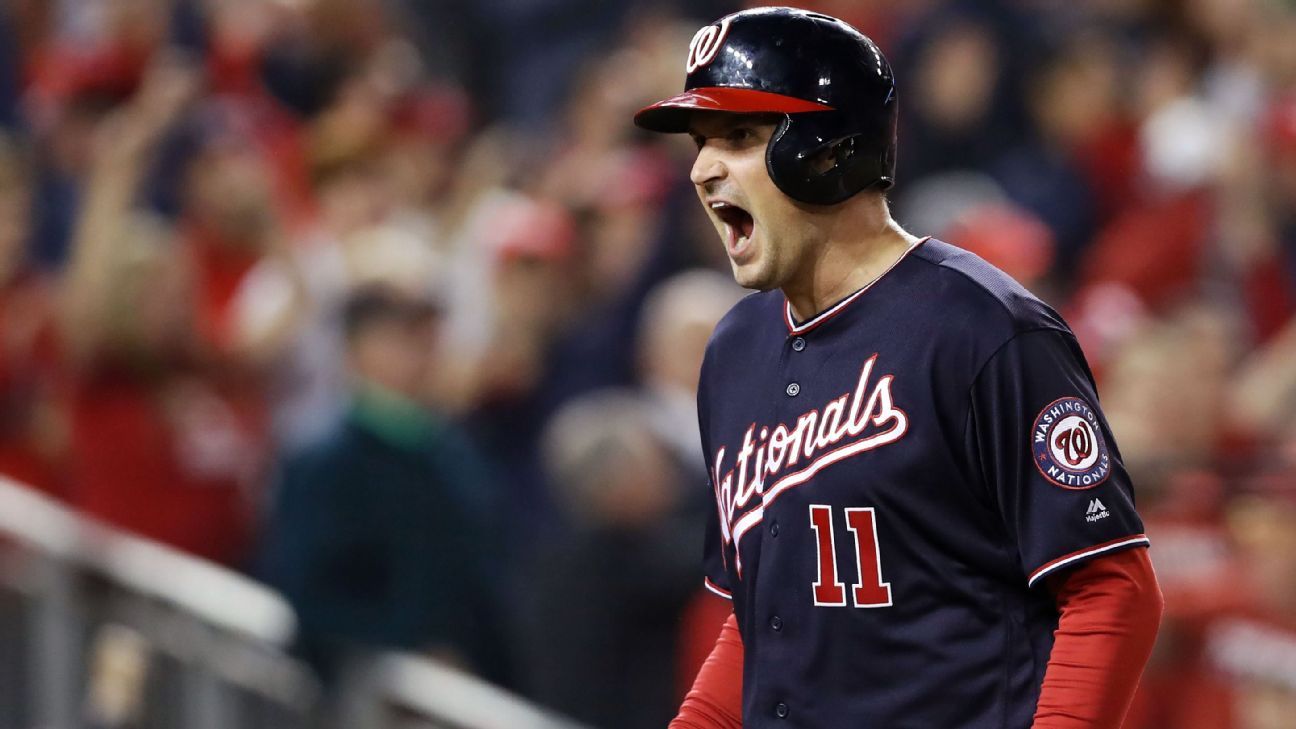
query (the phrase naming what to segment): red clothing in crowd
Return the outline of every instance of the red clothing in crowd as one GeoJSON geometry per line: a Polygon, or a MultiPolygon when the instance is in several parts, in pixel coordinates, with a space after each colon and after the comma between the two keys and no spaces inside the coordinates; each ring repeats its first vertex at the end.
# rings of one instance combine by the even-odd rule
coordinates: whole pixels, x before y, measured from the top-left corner
{"type": "Polygon", "coordinates": [[[60,425],[54,411],[52,374],[57,355],[50,298],[46,281],[34,275],[20,276],[0,287],[0,474],[50,493],[61,494],[63,483],[59,469],[60,425]]]}
{"type": "Polygon", "coordinates": [[[195,323],[203,348],[219,357],[230,353],[235,339],[234,301],[246,276],[261,258],[260,253],[224,243],[214,235],[197,226],[188,226],[184,236],[188,252],[192,257],[197,279],[197,289],[195,299],[195,323]]]}
{"type": "Polygon", "coordinates": [[[69,400],[71,434],[69,459],[73,504],[92,516],[203,557],[229,564],[237,563],[247,555],[251,528],[250,487],[259,473],[262,451],[259,407],[209,375],[168,373],[154,380],[123,368],[102,367],[72,385],[69,400]]]}
{"type": "Polygon", "coordinates": [[[1147,203],[1125,212],[1103,230],[1085,254],[1080,282],[1084,285],[1105,282],[1118,282],[1139,293],[1144,302],[1155,308],[1173,304],[1193,290],[1202,269],[1209,215],[1208,201],[1203,193],[1190,193],[1147,203]]]}
{"type": "MultiPolygon", "coordinates": [[[[1158,729],[1163,726],[1178,729],[1248,729],[1254,726],[1280,726],[1270,723],[1256,724],[1247,713],[1258,711],[1288,717],[1296,716],[1296,677],[1291,668],[1296,665],[1296,620],[1292,616],[1267,613],[1252,607],[1239,607],[1201,619],[1174,622],[1166,639],[1165,653],[1149,668],[1137,717],[1133,716],[1123,729],[1158,729]]],[[[1239,596],[1235,601],[1241,603],[1246,596],[1239,596]]]]}
{"type": "Polygon", "coordinates": [[[243,561],[251,547],[254,487],[263,478],[268,446],[265,397],[261,380],[238,360],[233,314],[235,299],[246,274],[258,260],[256,252],[223,245],[191,228],[184,239],[195,277],[191,316],[197,340],[191,354],[149,363],[128,361],[102,353],[75,373],[65,391],[70,428],[69,476],[72,504],[92,516],[197,555],[230,565],[243,561]]]}
{"type": "Polygon", "coordinates": [[[1123,729],[1245,729],[1251,726],[1242,716],[1256,686],[1285,698],[1292,715],[1296,715],[1296,674],[1289,668],[1296,665],[1296,619],[1277,611],[1266,611],[1257,607],[1262,592],[1249,583],[1247,566],[1232,553],[1230,536],[1221,519],[1190,512],[1169,517],[1151,515],[1145,524],[1157,547],[1157,572],[1167,598],[1167,610],[1157,649],[1147,668],[1136,701],[1123,729]]]}

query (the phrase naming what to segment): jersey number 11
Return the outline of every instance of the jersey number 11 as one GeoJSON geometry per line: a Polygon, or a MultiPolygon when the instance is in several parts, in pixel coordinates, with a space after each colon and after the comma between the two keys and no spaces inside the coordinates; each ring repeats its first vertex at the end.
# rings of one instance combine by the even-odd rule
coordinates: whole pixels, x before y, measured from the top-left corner
{"type": "MultiPolygon", "coordinates": [[[[874,508],[870,507],[844,508],[847,529],[853,534],[856,568],[859,580],[851,589],[852,604],[858,608],[886,607],[893,605],[890,584],[882,581],[874,508]]],[[[832,506],[812,503],[809,507],[811,527],[815,530],[817,546],[817,579],[813,584],[814,605],[819,606],[846,606],[846,586],[839,578],[835,545],[832,506]]]]}

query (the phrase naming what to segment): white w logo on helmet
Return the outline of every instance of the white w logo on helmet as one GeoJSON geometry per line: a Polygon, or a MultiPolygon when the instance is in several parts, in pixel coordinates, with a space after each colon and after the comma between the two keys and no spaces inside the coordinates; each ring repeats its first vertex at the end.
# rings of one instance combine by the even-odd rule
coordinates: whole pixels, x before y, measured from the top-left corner
{"type": "Polygon", "coordinates": [[[686,72],[691,74],[698,69],[707,65],[713,61],[721,46],[730,26],[731,16],[720,20],[719,25],[708,25],[701,28],[694,36],[690,43],[688,58],[686,64],[686,72]]]}

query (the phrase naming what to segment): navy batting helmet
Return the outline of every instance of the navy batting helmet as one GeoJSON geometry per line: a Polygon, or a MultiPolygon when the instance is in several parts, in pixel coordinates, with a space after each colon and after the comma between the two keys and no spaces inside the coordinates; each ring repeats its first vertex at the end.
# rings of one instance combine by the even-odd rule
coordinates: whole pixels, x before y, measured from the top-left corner
{"type": "Polygon", "coordinates": [[[684,92],[640,110],[634,117],[636,125],[653,131],[676,133],[688,131],[689,115],[696,110],[784,114],[784,118],[772,136],[766,152],[766,168],[777,187],[793,199],[812,204],[834,205],[868,188],[887,189],[894,183],[897,107],[892,69],[874,42],[847,23],[825,15],[792,8],[757,8],[729,15],[699,30],[689,45],[684,92]]]}

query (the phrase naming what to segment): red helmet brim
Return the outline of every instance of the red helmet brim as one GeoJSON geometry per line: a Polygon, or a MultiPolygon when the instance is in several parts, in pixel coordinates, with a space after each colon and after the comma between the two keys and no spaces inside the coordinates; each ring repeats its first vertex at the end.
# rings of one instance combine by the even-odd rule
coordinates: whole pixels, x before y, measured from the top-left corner
{"type": "Polygon", "coordinates": [[[693,111],[718,111],[734,113],[772,113],[787,114],[834,110],[832,106],[791,96],[745,88],[723,87],[705,87],[690,90],[643,108],[634,116],[634,123],[641,128],[664,133],[680,133],[688,131],[689,118],[693,111]]]}

